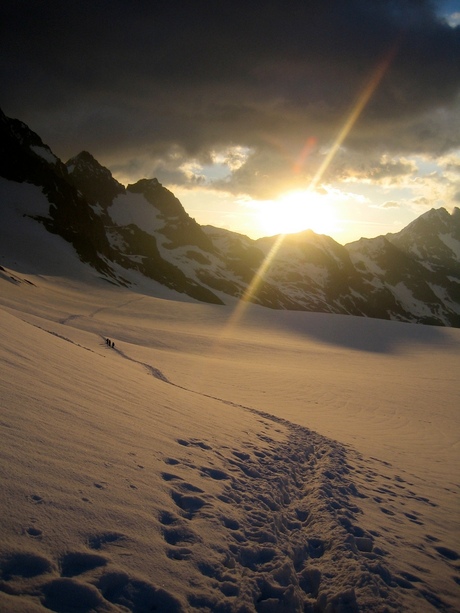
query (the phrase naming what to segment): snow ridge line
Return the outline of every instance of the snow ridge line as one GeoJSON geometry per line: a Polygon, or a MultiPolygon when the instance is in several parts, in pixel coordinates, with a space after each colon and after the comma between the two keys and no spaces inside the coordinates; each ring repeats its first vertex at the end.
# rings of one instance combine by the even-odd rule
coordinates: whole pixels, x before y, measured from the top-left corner
{"type": "Polygon", "coordinates": [[[73,345],[83,349],[92,353],[96,353],[91,349],[73,341],[73,340],[53,331],[48,330],[36,324],[31,324],[38,329],[67,342],[71,343],[73,345]]]}

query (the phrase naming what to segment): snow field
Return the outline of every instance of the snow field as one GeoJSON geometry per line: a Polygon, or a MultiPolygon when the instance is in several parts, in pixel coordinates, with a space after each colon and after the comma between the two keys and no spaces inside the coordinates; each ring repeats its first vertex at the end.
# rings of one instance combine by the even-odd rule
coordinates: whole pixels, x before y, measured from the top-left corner
{"type": "Polygon", "coordinates": [[[0,355],[2,534],[0,552],[0,608],[4,611],[329,611],[455,611],[459,607],[458,461],[459,331],[326,315],[273,312],[253,306],[236,322],[228,308],[153,298],[97,283],[85,284],[60,278],[28,276],[4,269],[1,280],[0,355]],[[116,342],[112,350],[105,342],[106,336],[116,342]]]}

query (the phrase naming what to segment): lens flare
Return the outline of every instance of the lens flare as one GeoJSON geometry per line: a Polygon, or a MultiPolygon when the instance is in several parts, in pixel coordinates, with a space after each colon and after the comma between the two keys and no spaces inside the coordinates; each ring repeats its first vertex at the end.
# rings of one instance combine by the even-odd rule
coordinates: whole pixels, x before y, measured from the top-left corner
{"type": "Polygon", "coordinates": [[[306,161],[309,156],[314,149],[317,143],[316,137],[312,136],[307,139],[305,144],[301,151],[301,152],[296,161],[293,168],[295,174],[299,174],[306,161]]]}

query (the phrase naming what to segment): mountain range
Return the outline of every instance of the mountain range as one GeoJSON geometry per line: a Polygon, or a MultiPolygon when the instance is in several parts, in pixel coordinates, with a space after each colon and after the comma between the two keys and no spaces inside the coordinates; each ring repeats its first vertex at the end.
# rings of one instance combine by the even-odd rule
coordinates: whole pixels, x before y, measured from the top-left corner
{"type": "MultiPolygon", "coordinates": [[[[427,324],[460,327],[460,208],[455,208],[451,214],[443,208],[429,210],[398,233],[360,240],[342,246],[331,238],[309,230],[284,237],[282,241],[276,236],[254,240],[244,235],[210,226],[201,226],[187,214],[179,200],[156,179],[143,179],[125,187],[89,153],[84,151],[63,163],[35,132],[21,121],[6,117],[0,110],[0,194],[3,219],[8,223],[13,212],[45,231],[61,237],[73,246],[76,256],[109,282],[127,287],[153,281],[200,301],[222,305],[235,299],[249,300],[269,308],[346,314],[427,324]]],[[[10,239],[18,243],[27,241],[26,234],[11,226],[11,233],[20,232],[10,239]]],[[[0,249],[1,254],[8,245],[1,244],[0,249]]]]}

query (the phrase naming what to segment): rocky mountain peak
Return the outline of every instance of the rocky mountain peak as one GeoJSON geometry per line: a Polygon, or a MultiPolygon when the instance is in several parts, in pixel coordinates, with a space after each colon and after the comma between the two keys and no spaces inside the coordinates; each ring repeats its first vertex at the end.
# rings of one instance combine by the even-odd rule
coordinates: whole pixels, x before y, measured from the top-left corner
{"type": "Polygon", "coordinates": [[[177,248],[181,246],[194,245],[207,252],[214,252],[215,248],[212,242],[197,222],[189,216],[178,199],[155,178],[151,179],[141,179],[137,183],[128,185],[127,192],[142,194],[147,201],[157,209],[166,223],[159,231],[169,240],[168,249],[177,248]]]}
{"type": "Polygon", "coordinates": [[[125,192],[124,186],[114,179],[110,171],[99,163],[88,151],[83,151],[66,162],[70,182],[84,193],[88,200],[93,204],[97,203],[106,208],[110,205],[116,196],[125,192]]]}
{"type": "Polygon", "coordinates": [[[142,179],[134,184],[130,184],[126,187],[129,192],[142,194],[146,200],[155,206],[164,216],[169,218],[174,217],[182,217],[187,214],[179,200],[155,178],[149,179],[142,179]]]}
{"type": "Polygon", "coordinates": [[[39,136],[20,120],[9,118],[0,110],[0,175],[8,179],[21,182],[25,181],[39,185],[44,185],[50,177],[48,176],[51,165],[54,174],[62,178],[67,174],[65,167],[59,159],[54,155],[49,146],[45,144],[39,136]]]}
{"type": "Polygon", "coordinates": [[[451,232],[456,219],[444,208],[435,209],[433,208],[420,216],[406,227],[402,232],[407,233],[429,234],[431,235],[443,232],[451,232]]]}
{"type": "Polygon", "coordinates": [[[460,274],[460,216],[458,207],[451,215],[445,208],[429,210],[411,223],[399,233],[387,235],[388,240],[402,251],[421,262],[426,267],[434,271],[440,268],[449,270],[456,274],[460,274]]]}
{"type": "Polygon", "coordinates": [[[69,159],[66,164],[69,174],[73,175],[90,174],[94,176],[99,176],[116,181],[113,177],[109,169],[103,166],[87,151],[82,151],[77,155],[69,159]]]}
{"type": "Polygon", "coordinates": [[[144,178],[138,181],[134,184],[127,185],[129,190],[135,193],[145,193],[149,192],[157,191],[163,187],[161,183],[159,182],[157,178],[152,178],[148,179],[144,178]]]}
{"type": "Polygon", "coordinates": [[[20,120],[6,117],[0,109],[0,123],[2,127],[2,131],[7,132],[9,136],[15,139],[19,144],[28,146],[32,145],[39,146],[44,146],[42,139],[35,133],[24,123],[20,120]]]}

